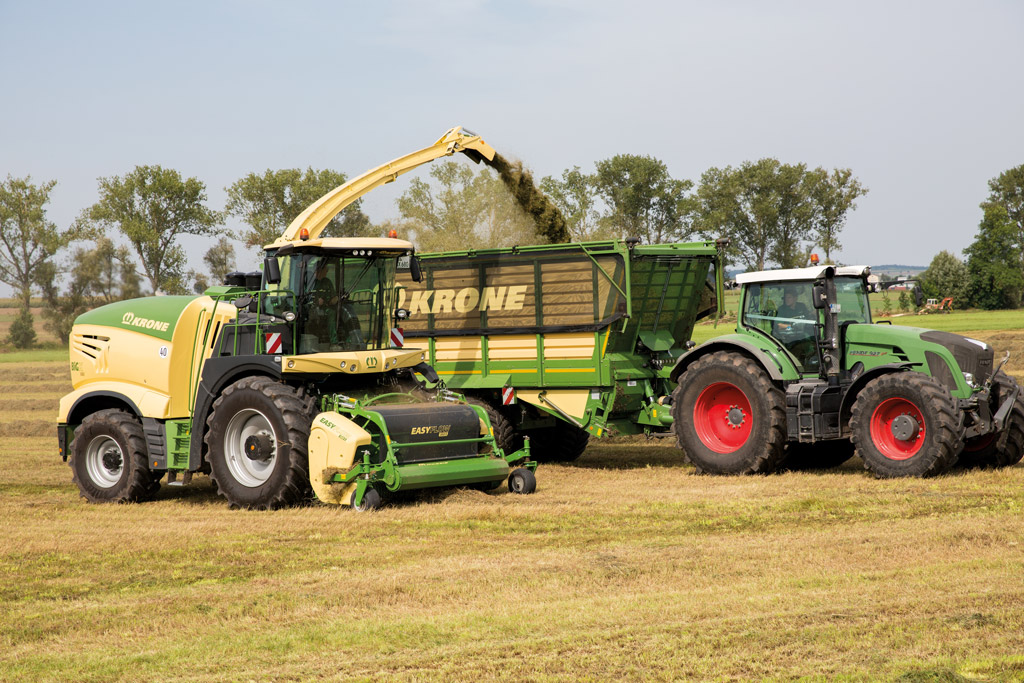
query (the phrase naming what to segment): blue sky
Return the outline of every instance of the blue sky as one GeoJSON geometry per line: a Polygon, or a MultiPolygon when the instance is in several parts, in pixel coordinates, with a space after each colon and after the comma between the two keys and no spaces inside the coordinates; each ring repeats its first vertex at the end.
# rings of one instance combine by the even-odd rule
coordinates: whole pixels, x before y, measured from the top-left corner
{"type": "MultiPolygon", "coordinates": [[[[850,167],[870,191],[850,218],[839,259],[849,263],[927,263],[941,248],[959,252],[973,240],[989,178],[1024,161],[1024,39],[1024,2],[576,2],[240,2],[0,2],[0,63],[4,64],[0,106],[0,174],[57,180],[48,216],[63,227],[96,199],[96,178],[125,173],[138,164],[162,164],[206,182],[212,207],[223,208],[224,188],[248,172],[290,167],[334,168],[353,175],[431,142],[454,124],[472,128],[505,155],[521,158],[540,177],[622,153],[649,154],[664,160],[673,176],[697,180],[705,169],[768,156],[813,166],[850,167]]],[[[394,201],[408,185],[409,176],[368,196],[364,207],[374,220],[397,217],[394,201]]],[[[198,260],[210,239],[188,244],[198,260]]],[[[239,267],[252,257],[239,249],[239,267]]]]}

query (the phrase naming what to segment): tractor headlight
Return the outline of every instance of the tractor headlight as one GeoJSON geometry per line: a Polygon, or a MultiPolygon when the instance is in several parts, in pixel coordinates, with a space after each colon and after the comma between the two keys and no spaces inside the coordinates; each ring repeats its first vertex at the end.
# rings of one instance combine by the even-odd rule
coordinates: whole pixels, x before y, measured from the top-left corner
{"type": "Polygon", "coordinates": [[[288,311],[283,314],[284,321],[290,322],[294,322],[296,316],[294,312],[288,311]]]}
{"type": "Polygon", "coordinates": [[[973,374],[969,372],[962,372],[965,381],[969,386],[974,387],[975,385],[975,379],[973,374]]]}

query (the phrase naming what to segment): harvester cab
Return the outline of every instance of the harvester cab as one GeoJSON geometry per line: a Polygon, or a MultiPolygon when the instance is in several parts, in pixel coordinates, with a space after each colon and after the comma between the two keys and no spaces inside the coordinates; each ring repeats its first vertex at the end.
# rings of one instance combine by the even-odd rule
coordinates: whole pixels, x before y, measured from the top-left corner
{"type": "Polygon", "coordinates": [[[395,238],[321,238],[332,217],[367,191],[433,159],[459,152],[490,158],[495,153],[481,138],[454,128],[431,146],[372,170],[333,190],[305,210],[266,251],[262,273],[234,273],[199,297],[156,297],[114,303],[81,315],[72,331],[71,366],[74,391],[61,400],[58,433],[61,456],[68,460],[82,495],[92,501],[140,501],[152,495],[165,475],[169,484],[189,483],[195,472],[209,473],[219,493],[235,507],[273,508],[298,502],[313,494],[322,501],[370,509],[398,490],[463,485],[492,489],[507,481],[510,491],[530,494],[536,485],[528,441],[515,453],[499,449],[485,411],[446,391],[427,393],[415,374],[437,380],[421,349],[404,348],[400,326],[408,311],[399,309],[395,276],[397,259],[415,259],[412,243],[395,238]]]}
{"type": "Polygon", "coordinates": [[[679,358],[670,378],[679,383],[673,393],[673,427],[689,459],[701,470],[712,473],[761,473],[783,468],[825,468],[837,465],[857,454],[876,476],[931,476],[956,465],[1002,467],[1019,462],[1024,451],[1024,403],[1016,382],[994,364],[994,349],[984,342],[949,333],[873,322],[868,294],[870,269],[865,266],[819,267],[746,273],[736,277],[742,287],[736,333],[710,340],[679,358]]]}

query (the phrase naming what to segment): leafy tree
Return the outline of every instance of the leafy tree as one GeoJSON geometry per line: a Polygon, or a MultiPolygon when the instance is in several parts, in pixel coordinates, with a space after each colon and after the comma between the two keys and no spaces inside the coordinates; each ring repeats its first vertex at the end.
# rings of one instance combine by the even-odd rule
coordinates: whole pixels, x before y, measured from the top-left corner
{"type": "Polygon", "coordinates": [[[45,182],[41,185],[32,184],[30,177],[14,178],[9,175],[0,186],[0,281],[11,286],[19,299],[20,310],[9,331],[8,340],[18,348],[26,348],[34,344],[36,338],[30,307],[32,291],[39,275],[57,252],[71,241],[78,232],[73,228],[62,232],[46,216],[46,205],[56,181],[45,182]]]}
{"type": "Polygon", "coordinates": [[[953,297],[955,303],[963,304],[965,302],[969,276],[967,266],[950,251],[941,251],[933,259],[928,268],[919,277],[924,293],[929,297],[936,298],[953,297]]]}
{"type": "Polygon", "coordinates": [[[882,294],[883,309],[882,314],[883,317],[887,317],[891,316],[892,312],[892,302],[889,294],[887,290],[883,289],[882,294]]]}
{"type": "Polygon", "coordinates": [[[985,203],[984,215],[974,242],[965,250],[969,279],[967,295],[971,305],[990,310],[1018,307],[1024,294],[1024,274],[1021,270],[1022,251],[1018,241],[1019,231],[1004,206],[996,203],[985,203]]]}
{"type": "Polygon", "coordinates": [[[66,344],[74,321],[82,313],[91,308],[121,300],[138,297],[140,293],[139,278],[131,261],[131,253],[127,247],[115,245],[109,238],[100,237],[92,249],[76,249],[70,260],[70,281],[65,292],[60,294],[58,284],[59,277],[53,263],[47,263],[46,272],[41,272],[38,280],[46,303],[43,313],[46,328],[66,344]]]}
{"type": "Polygon", "coordinates": [[[548,175],[541,180],[540,189],[554,202],[565,217],[572,241],[583,241],[597,239],[603,236],[593,176],[582,173],[579,166],[575,166],[571,169],[564,169],[560,180],[548,175]]]}
{"type": "Polygon", "coordinates": [[[772,158],[767,158],[754,162],[745,162],[739,167],[711,168],[703,174],[697,194],[699,205],[699,227],[708,236],[729,236],[733,253],[751,269],[762,271],[770,258],[784,268],[803,266],[806,251],[801,242],[809,237],[815,212],[809,188],[817,177],[808,174],[804,164],[789,165],[772,158]]]}
{"type": "Polygon", "coordinates": [[[138,166],[122,178],[117,176],[99,179],[100,200],[82,213],[82,222],[104,229],[115,228],[125,235],[138,256],[145,275],[154,291],[176,293],[185,291],[185,274],[186,253],[177,240],[182,234],[205,235],[224,220],[222,214],[205,206],[207,197],[204,183],[195,178],[184,179],[177,171],[156,166],[138,166]]]}
{"type": "Polygon", "coordinates": [[[855,202],[858,197],[865,195],[868,191],[853,175],[851,169],[835,169],[828,171],[820,167],[812,171],[808,179],[809,191],[813,207],[812,232],[814,241],[825,253],[825,263],[831,263],[831,253],[840,249],[839,234],[845,226],[847,212],[857,209],[855,202]]]}
{"type": "Polygon", "coordinates": [[[223,283],[227,274],[233,271],[235,267],[235,261],[234,248],[230,241],[225,237],[221,237],[204,255],[203,259],[211,275],[213,282],[218,283],[223,283]]]}
{"type": "MultiPolygon", "coordinates": [[[[239,218],[251,228],[239,236],[247,246],[260,247],[277,239],[288,225],[309,206],[333,189],[346,182],[346,175],[337,171],[308,168],[305,172],[299,169],[266,170],[262,175],[252,173],[240,179],[226,189],[228,196],[226,209],[228,214],[239,218]]],[[[367,236],[374,230],[369,219],[361,210],[361,200],[357,200],[335,216],[321,235],[326,237],[367,236]]]]}
{"type": "Polygon", "coordinates": [[[1003,172],[997,177],[989,181],[990,194],[986,204],[993,204],[1001,206],[1006,210],[1008,219],[1014,223],[1021,237],[1017,239],[1019,243],[1024,243],[1024,164],[1003,172]]]}
{"type": "Polygon", "coordinates": [[[694,201],[688,195],[693,186],[692,181],[672,179],[664,162],[650,156],[624,154],[596,162],[596,172],[592,180],[593,188],[609,208],[609,213],[603,217],[601,224],[608,232],[617,236],[642,238],[649,244],[685,239],[692,231],[691,219],[694,201]]]}
{"type": "Polygon", "coordinates": [[[399,233],[411,233],[421,250],[428,251],[455,250],[494,247],[530,243],[536,240],[533,223],[498,178],[488,168],[476,173],[467,165],[452,160],[433,165],[429,173],[435,185],[418,178],[412,180],[409,188],[396,202],[405,222],[399,233]]]}
{"type": "Polygon", "coordinates": [[[910,300],[906,290],[902,290],[899,295],[898,302],[899,310],[904,313],[909,312],[910,306],[910,300]]]}

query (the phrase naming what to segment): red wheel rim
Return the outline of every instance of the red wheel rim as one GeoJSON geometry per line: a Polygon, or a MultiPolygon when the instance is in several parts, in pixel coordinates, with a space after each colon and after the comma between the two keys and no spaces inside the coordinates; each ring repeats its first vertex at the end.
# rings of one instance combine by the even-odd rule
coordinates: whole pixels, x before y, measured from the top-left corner
{"type": "Polygon", "coordinates": [[[698,397],[694,409],[694,424],[697,436],[706,447],[717,453],[730,453],[736,451],[746,443],[750,436],[753,423],[750,402],[742,391],[734,385],[726,382],[719,382],[707,386],[698,397]]]}
{"type": "Polygon", "coordinates": [[[872,441],[881,454],[887,458],[900,461],[910,459],[922,449],[926,434],[925,423],[922,412],[913,402],[901,397],[893,397],[885,400],[876,407],[871,417],[870,430],[872,441]],[[893,432],[893,422],[904,415],[917,423],[917,434],[910,439],[899,439],[893,432]]]}

